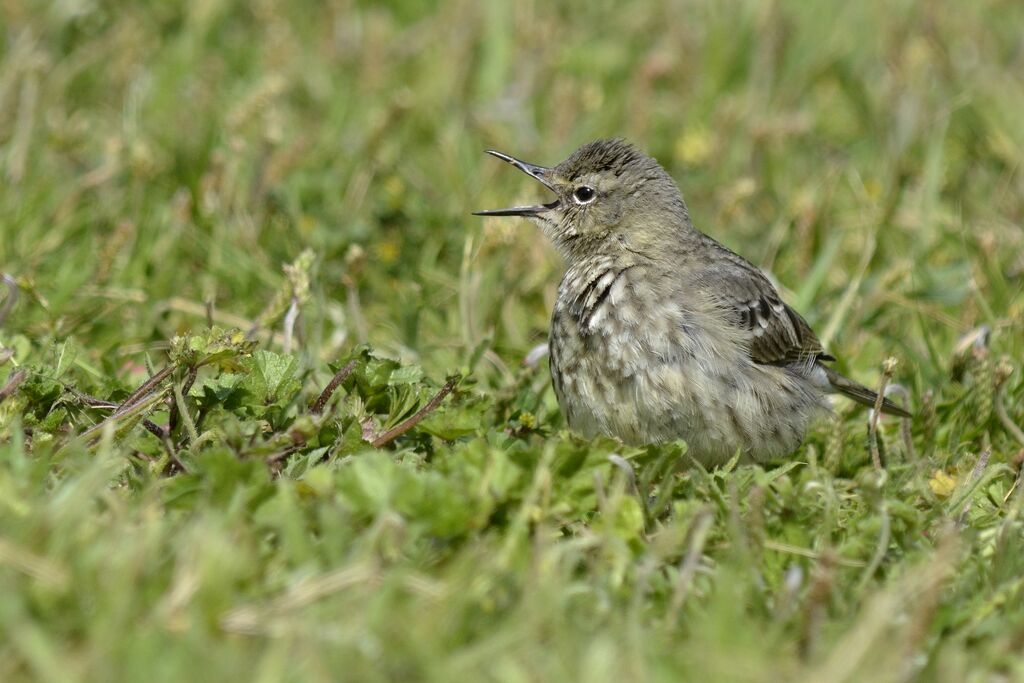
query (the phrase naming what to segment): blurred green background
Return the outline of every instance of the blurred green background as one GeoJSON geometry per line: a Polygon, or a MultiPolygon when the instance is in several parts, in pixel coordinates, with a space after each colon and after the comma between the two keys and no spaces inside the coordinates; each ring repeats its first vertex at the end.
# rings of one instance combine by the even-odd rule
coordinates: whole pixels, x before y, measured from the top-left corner
{"type": "Polygon", "coordinates": [[[929,346],[1007,311],[1010,284],[990,274],[1021,267],[1022,180],[1021,4],[1016,2],[941,3],[670,2],[637,7],[608,2],[279,3],[275,2],[29,3],[5,0],[0,106],[2,261],[17,276],[30,278],[42,305],[17,311],[33,332],[86,338],[104,363],[201,322],[206,301],[230,323],[255,318],[281,279],[281,267],[307,246],[317,253],[316,306],[306,318],[307,334],[325,358],[359,340],[439,369],[459,364],[485,338],[506,363],[543,338],[560,264],[529,224],[472,218],[469,211],[537,197],[540,190],[480,153],[490,146],[549,165],[596,136],[624,136],[656,156],[680,182],[698,226],[772,272],[838,354],[873,368],[888,350],[921,361],[929,346]],[[851,281],[856,283],[854,300],[840,302],[851,281]]]}
{"type": "Polygon", "coordinates": [[[0,324],[0,386],[22,367],[35,373],[0,406],[0,676],[4,680],[891,680],[1006,681],[1024,678],[1018,654],[1024,635],[1021,445],[1024,341],[1024,3],[1014,0],[551,2],[416,2],[0,0],[0,269],[16,283],[0,295],[14,307],[0,324]],[[562,264],[526,221],[476,218],[470,211],[538,200],[544,190],[483,152],[490,147],[548,166],[595,137],[625,137],[657,158],[680,183],[696,225],[771,273],[851,376],[872,384],[890,355],[919,415],[908,432],[883,424],[886,473],[871,467],[863,414],[846,407],[781,469],[670,472],[678,447],[626,450],[608,441],[581,442],[566,434],[543,368],[523,368],[525,354],[543,341],[562,264]],[[235,404],[214,405],[233,379],[203,377],[180,401],[215,425],[198,439],[172,434],[187,473],[167,478],[158,442],[140,428],[88,447],[72,438],[105,418],[71,389],[119,402],[165,359],[170,339],[210,324],[251,332],[266,353],[257,366],[289,399],[252,382],[235,404]],[[362,443],[358,415],[391,426],[415,409],[455,370],[465,378],[438,418],[381,451],[362,443]],[[304,410],[355,346],[365,342],[403,366],[367,364],[342,391],[338,420],[319,422],[304,410]],[[293,340],[286,340],[284,315],[294,282],[284,267],[312,253],[293,340]],[[992,332],[984,344],[957,348],[958,339],[982,325],[992,332]]]}

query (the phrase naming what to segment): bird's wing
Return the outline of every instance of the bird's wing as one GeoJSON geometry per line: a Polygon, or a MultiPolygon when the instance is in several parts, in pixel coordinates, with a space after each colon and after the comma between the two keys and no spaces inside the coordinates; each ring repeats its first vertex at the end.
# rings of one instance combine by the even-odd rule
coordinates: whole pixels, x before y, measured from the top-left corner
{"type": "Polygon", "coordinates": [[[824,349],[806,321],[782,300],[775,288],[763,273],[744,259],[716,243],[713,248],[713,258],[707,259],[696,274],[700,285],[727,314],[727,319],[748,342],[750,356],[756,363],[781,365],[794,363],[835,360],[824,349]]]}
{"type": "MultiPolygon", "coordinates": [[[[701,265],[692,269],[695,279],[688,283],[709,294],[714,305],[727,313],[725,318],[747,342],[751,359],[758,364],[786,365],[836,360],[826,352],[806,321],[782,300],[775,288],[762,272],[744,259],[708,237],[707,248],[699,260],[701,265]]],[[[833,390],[869,407],[877,405],[877,393],[825,367],[826,377],[833,390]]],[[[883,397],[880,407],[882,412],[907,418],[913,417],[908,410],[883,397]]]]}

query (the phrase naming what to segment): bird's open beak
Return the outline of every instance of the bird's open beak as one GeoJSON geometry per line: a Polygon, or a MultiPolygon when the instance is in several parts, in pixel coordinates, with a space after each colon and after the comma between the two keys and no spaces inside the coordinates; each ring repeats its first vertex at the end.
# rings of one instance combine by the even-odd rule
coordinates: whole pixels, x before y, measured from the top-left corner
{"type": "MultiPolygon", "coordinates": [[[[527,163],[510,156],[494,150],[486,150],[487,153],[509,163],[540,182],[550,190],[557,192],[550,179],[551,169],[527,163]]],[[[547,204],[515,207],[504,209],[488,210],[474,212],[474,215],[487,216],[533,216],[557,207],[559,203],[557,199],[555,201],[547,204]]]]}

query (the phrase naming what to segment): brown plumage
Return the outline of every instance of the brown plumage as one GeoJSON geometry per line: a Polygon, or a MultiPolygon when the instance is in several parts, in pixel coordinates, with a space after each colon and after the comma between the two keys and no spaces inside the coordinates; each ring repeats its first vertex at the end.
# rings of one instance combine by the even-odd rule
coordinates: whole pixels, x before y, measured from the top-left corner
{"type": "MultiPolygon", "coordinates": [[[[862,405],[874,407],[877,396],[875,392],[843,376],[823,364],[836,359],[825,351],[816,335],[802,316],[781,300],[775,288],[759,269],[707,236],[708,251],[716,253],[717,260],[728,264],[728,268],[721,268],[705,279],[704,285],[720,294],[723,307],[735,311],[738,326],[750,332],[749,349],[751,358],[757,363],[774,364],[816,363],[822,366],[833,389],[862,405]]],[[[880,408],[883,413],[903,417],[911,417],[910,413],[885,397],[880,408]]]]}
{"type": "MultiPolygon", "coordinates": [[[[571,427],[587,435],[602,433],[636,444],[685,439],[692,454],[707,463],[724,461],[738,451],[756,460],[788,453],[799,445],[810,422],[829,409],[824,394],[838,392],[866,405],[874,405],[875,393],[824,365],[833,360],[805,320],[784,302],[766,276],[746,260],[694,228],[679,188],[655,160],[621,140],[600,140],[583,146],[555,168],[538,167],[499,153],[494,154],[540,181],[558,197],[548,204],[479,212],[484,215],[525,216],[537,223],[566,259],[567,270],[558,290],[549,342],[553,386],[571,427]]],[[[882,412],[909,417],[905,410],[885,399],[882,412]]]]}

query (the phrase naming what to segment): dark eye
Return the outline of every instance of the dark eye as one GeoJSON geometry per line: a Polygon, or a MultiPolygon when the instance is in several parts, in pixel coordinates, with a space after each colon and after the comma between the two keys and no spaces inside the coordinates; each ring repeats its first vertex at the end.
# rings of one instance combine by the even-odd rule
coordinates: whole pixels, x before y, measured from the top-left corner
{"type": "Polygon", "coordinates": [[[591,202],[596,197],[596,193],[594,189],[588,186],[580,186],[574,190],[573,196],[577,203],[584,204],[591,202]]]}

